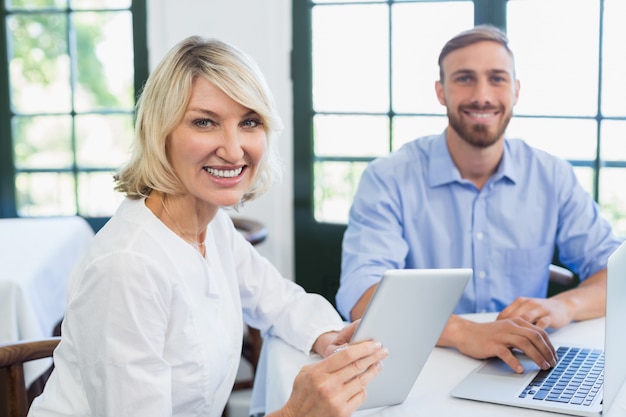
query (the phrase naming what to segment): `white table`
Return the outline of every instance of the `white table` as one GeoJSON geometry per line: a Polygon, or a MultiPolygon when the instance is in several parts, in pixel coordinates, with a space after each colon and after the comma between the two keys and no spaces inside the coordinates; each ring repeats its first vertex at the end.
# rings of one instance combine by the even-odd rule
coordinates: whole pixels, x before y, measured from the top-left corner
{"type": "MultiPolygon", "coordinates": [[[[408,397],[404,403],[396,406],[357,411],[354,417],[417,417],[421,416],[458,417],[547,416],[555,414],[454,398],[448,395],[452,388],[482,361],[467,357],[454,349],[440,348],[436,347],[433,351],[408,397]]],[[[302,366],[315,360],[291,347],[278,338],[271,337],[264,340],[251,406],[251,414],[274,411],[285,403],[291,391],[294,378],[302,366]]],[[[595,347],[604,347],[604,318],[570,324],[552,333],[551,338],[554,344],[574,343],[582,346],[595,347]]],[[[476,321],[486,321],[495,319],[495,314],[478,314],[465,316],[476,321]]],[[[621,411],[611,415],[622,416],[626,415],[626,392],[620,395],[621,411]]]]}
{"type": "MultiPolygon", "coordinates": [[[[30,218],[0,219],[0,343],[8,343],[20,340],[39,339],[52,336],[55,327],[63,317],[66,305],[66,294],[67,282],[72,268],[83,253],[94,234],[88,223],[80,217],[56,217],[52,218],[30,218]]],[[[41,374],[49,365],[49,361],[43,360],[25,366],[26,381],[28,385],[41,374]]]]}

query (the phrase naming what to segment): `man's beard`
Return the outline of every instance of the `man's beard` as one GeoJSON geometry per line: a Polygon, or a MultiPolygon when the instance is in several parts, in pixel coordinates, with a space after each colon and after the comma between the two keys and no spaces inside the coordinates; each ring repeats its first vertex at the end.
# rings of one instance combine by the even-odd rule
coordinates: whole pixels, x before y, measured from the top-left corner
{"type": "MultiPolygon", "coordinates": [[[[512,117],[512,112],[506,113],[493,133],[490,132],[490,126],[479,123],[472,124],[462,121],[461,117],[457,117],[457,114],[453,114],[449,108],[447,112],[450,127],[467,143],[478,148],[488,148],[497,142],[503,135],[512,117]]],[[[468,108],[468,110],[483,110],[485,109],[472,108],[468,108]]],[[[462,113],[460,109],[459,114],[462,113]]]]}

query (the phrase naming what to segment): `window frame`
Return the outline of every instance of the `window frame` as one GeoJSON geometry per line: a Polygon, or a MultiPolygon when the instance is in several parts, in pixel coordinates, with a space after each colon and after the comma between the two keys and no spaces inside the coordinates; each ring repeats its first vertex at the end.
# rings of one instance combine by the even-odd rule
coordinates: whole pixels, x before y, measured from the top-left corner
{"type": "MultiPolygon", "coordinates": [[[[4,5],[0,10],[0,98],[1,102],[0,121],[0,218],[9,218],[18,217],[16,190],[16,170],[14,158],[12,141],[13,135],[11,120],[14,114],[11,109],[8,52],[8,38],[7,17],[11,14],[4,5]]],[[[147,40],[147,0],[132,0],[129,10],[132,14],[134,63],[134,80],[135,102],[149,73],[148,49],[147,40]]],[[[96,231],[108,221],[109,217],[84,217],[96,231]]],[[[99,169],[83,169],[79,170],[74,166],[73,173],[76,177],[79,172],[95,172],[99,169]]],[[[47,172],[63,172],[68,170],[59,169],[47,172]]],[[[68,9],[64,12],[68,14],[72,11],[68,9]]],[[[72,55],[72,50],[67,52],[72,55]]]]}

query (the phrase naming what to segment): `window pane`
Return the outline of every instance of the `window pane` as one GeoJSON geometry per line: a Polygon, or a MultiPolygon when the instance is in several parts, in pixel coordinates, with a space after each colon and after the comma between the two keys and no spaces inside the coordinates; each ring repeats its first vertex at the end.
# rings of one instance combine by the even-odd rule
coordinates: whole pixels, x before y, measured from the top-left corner
{"type": "Polygon", "coordinates": [[[591,116],[597,113],[598,89],[599,1],[543,0],[509,0],[507,4],[507,30],[516,59],[516,70],[521,83],[520,97],[516,109],[516,114],[539,115],[572,115],[591,116]]]}
{"type": "Polygon", "coordinates": [[[361,176],[367,164],[363,162],[319,162],[314,165],[315,177],[315,185],[314,189],[315,203],[315,218],[318,222],[341,223],[347,223],[349,210],[361,176]]]}
{"type": "Polygon", "coordinates": [[[78,112],[90,111],[98,109],[131,109],[134,102],[132,32],[132,15],[128,12],[80,12],[72,15],[74,25],[77,35],[77,50],[78,82],[75,100],[75,107],[78,112]]]}
{"type": "Polygon", "coordinates": [[[52,169],[66,169],[72,166],[73,160],[71,137],[71,116],[37,116],[35,117],[13,117],[13,124],[14,138],[13,145],[16,167],[23,169],[43,168],[52,169]]]}
{"type": "Polygon", "coordinates": [[[76,116],[77,142],[77,165],[82,168],[97,168],[118,167],[128,159],[130,145],[133,135],[133,115],[87,115],[85,116],[76,116]]]}
{"type": "Polygon", "coordinates": [[[332,116],[316,115],[314,119],[314,131],[315,155],[320,156],[380,156],[389,152],[389,122],[387,116],[332,116]]]}
{"type": "Polygon", "coordinates": [[[622,121],[604,120],[601,125],[601,151],[602,159],[608,161],[626,161],[626,121],[622,121]]]}
{"type": "Polygon", "coordinates": [[[595,120],[569,119],[515,118],[511,120],[507,133],[507,137],[522,139],[530,145],[568,160],[594,160],[597,152],[597,133],[595,120]]]}
{"type": "Polygon", "coordinates": [[[578,180],[584,190],[592,196],[594,192],[594,172],[593,168],[585,167],[574,167],[574,171],[576,176],[578,180]]]}
{"type": "Polygon", "coordinates": [[[626,2],[622,0],[605,0],[604,9],[603,67],[602,112],[603,116],[626,116],[626,103],[624,97],[626,97],[626,63],[626,56],[624,44],[626,37],[626,26],[623,19],[626,15],[626,2]]]}
{"type": "Polygon", "coordinates": [[[83,173],[79,174],[78,179],[79,208],[81,215],[89,217],[107,217],[114,213],[121,202],[123,198],[122,194],[114,190],[113,170],[110,172],[103,172],[83,173]]]}
{"type": "Polygon", "coordinates": [[[393,110],[398,113],[445,113],[445,110],[437,100],[434,85],[439,76],[439,71],[437,63],[439,53],[446,41],[457,33],[473,26],[473,3],[469,1],[457,1],[453,2],[396,4],[392,9],[392,56],[393,110]]]}
{"type": "Polygon", "coordinates": [[[388,7],[384,5],[360,5],[316,6],[312,11],[313,106],[316,111],[387,112],[389,107],[388,86],[389,82],[388,19],[388,7]]]}
{"type": "Polygon", "coordinates": [[[442,133],[445,129],[448,122],[447,117],[434,117],[414,116],[410,117],[398,116],[393,118],[393,150],[397,150],[404,144],[417,138],[424,136],[442,133]]]}
{"type": "Polygon", "coordinates": [[[619,236],[626,237],[626,195],[624,192],[624,184],[626,184],[626,169],[620,168],[602,168],[600,178],[600,201],[603,214],[611,223],[614,228],[615,233],[619,236]]]}
{"type": "Polygon", "coordinates": [[[66,37],[67,21],[65,15],[35,14],[13,15],[8,18],[9,38],[9,62],[11,97],[12,107],[16,113],[44,113],[67,112],[71,111],[70,96],[70,66],[68,56],[66,37]]]}
{"type": "Polygon", "coordinates": [[[76,214],[76,206],[74,190],[75,187],[73,175],[68,173],[21,173],[16,176],[16,182],[18,206],[18,216],[39,216],[72,215],[76,214]]]}
{"type": "Polygon", "coordinates": [[[115,9],[130,8],[131,4],[131,0],[71,0],[70,4],[73,9],[115,9]]]}
{"type": "Polygon", "coordinates": [[[15,8],[31,10],[40,9],[47,9],[49,8],[58,9],[67,8],[67,0],[5,0],[8,10],[11,10],[15,8]]]}

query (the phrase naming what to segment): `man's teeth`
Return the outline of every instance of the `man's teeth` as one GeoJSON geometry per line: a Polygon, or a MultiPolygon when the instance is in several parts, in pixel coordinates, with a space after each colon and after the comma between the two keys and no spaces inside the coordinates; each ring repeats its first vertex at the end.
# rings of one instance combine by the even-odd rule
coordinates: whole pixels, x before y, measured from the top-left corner
{"type": "Polygon", "coordinates": [[[476,118],[488,118],[494,115],[492,114],[494,113],[470,113],[470,116],[476,118]]]}
{"type": "Polygon", "coordinates": [[[227,170],[220,170],[208,167],[204,169],[210,174],[210,175],[218,177],[227,178],[235,177],[242,173],[243,167],[237,168],[239,169],[227,170]]]}

